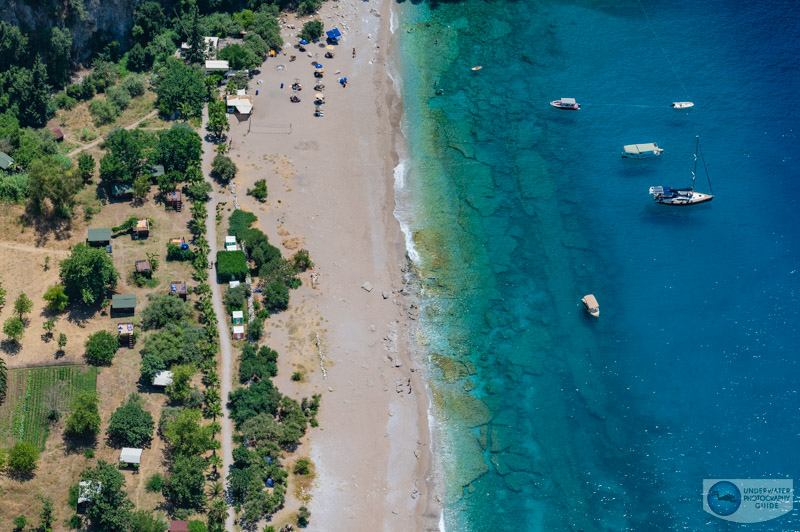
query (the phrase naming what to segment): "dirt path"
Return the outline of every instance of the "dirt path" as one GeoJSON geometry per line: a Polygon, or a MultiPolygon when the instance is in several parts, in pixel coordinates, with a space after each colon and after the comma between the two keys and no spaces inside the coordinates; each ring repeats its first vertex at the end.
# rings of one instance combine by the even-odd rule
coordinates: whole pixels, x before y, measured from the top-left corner
{"type": "Polygon", "coordinates": [[[71,251],[67,249],[58,249],[54,248],[38,247],[21,244],[6,242],[0,242],[0,247],[15,250],[27,252],[40,253],[59,255],[68,255],[71,251]]]}
{"type": "MultiPolygon", "coordinates": [[[[220,373],[221,383],[221,396],[223,404],[223,417],[221,423],[221,451],[223,463],[222,475],[226,479],[232,465],[233,428],[227,405],[228,396],[231,392],[232,382],[232,354],[230,334],[227,324],[227,319],[222,300],[222,286],[211,277],[215,275],[215,268],[211,270],[209,281],[212,291],[212,297],[213,307],[218,319],[218,327],[222,365],[220,373]]],[[[210,176],[211,170],[211,163],[215,154],[215,145],[205,140],[207,134],[206,127],[208,119],[207,108],[204,108],[200,133],[204,140],[203,145],[202,170],[206,180],[215,188],[207,205],[207,238],[210,248],[210,262],[216,261],[217,246],[216,223],[216,206],[224,197],[224,192],[218,192],[217,187],[210,176]]],[[[226,530],[234,531],[234,518],[233,513],[229,511],[226,521],[226,530]]]]}
{"type": "MultiPolygon", "coordinates": [[[[84,150],[89,149],[96,146],[104,140],[104,136],[100,136],[99,138],[92,142],[75,149],[68,154],[69,157],[73,157],[84,150]]],[[[151,118],[157,115],[158,110],[154,110],[149,113],[145,116],[126,126],[124,126],[124,129],[129,130],[134,129],[137,125],[143,121],[151,118]]]]}

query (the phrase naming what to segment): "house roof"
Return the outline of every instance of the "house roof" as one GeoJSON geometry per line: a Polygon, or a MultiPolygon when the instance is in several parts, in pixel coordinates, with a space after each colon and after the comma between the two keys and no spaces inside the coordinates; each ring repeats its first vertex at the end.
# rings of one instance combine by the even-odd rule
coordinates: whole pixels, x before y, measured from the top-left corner
{"type": "Polygon", "coordinates": [[[229,288],[235,288],[239,286],[240,285],[240,281],[236,280],[233,280],[229,282],[229,288]]]}
{"type": "Polygon", "coordinates": [[[101,489],[102,483],[98,481],[79,481],[78,496],[78,504],[86,502],[90,502],[92,496],[100,493],[101,489]]]}
{"type": "Polygon", "coordinates": [[[87,239],[90,242],[103,242],[110,241],[111,237],[111,228],[94,228],[88,230],[88,234],[87,239]]]}
{"type": "Polygon", "coordinates": [[[232,316],[234,319],[237,318],[242,318],[243,320],[243,311],[239,310],[237,311],[232,311],[232,316]]]}
{"type": "Polygon", "coordinates": [[[240,325],[235,325],[237,326],[233,326],[233,333],[236,334],[243,334],[245,333],[244,326],[240,325]]]}
{"type": "Polygon", "coordinates": [[[118,325],[118,333],[119,335],[123,335],[132,334],[134,329],[134,327],[132,323],[121,323],[119,324],[118,325]]]}
{"type": "MultiPolygon", "coordinates": [[[[141,260],[139,261],[135,261],[135,268],[137,272],[140,272],[149,271],[153,268],[149,260],[141,260]]],[[[134,300],[134,304],[135,306],[135,302],[134,300]]]]}
{"type": "Polygon", "coordinates": [[[3,152],[0,152],[0,168],[5,169],[7,169],[14,165],[14,160],[10,156],[3,152]]]}
{"type": "Polygon", "coordinates": [[[159,386],[163,387],[167,386],[171,384],[173,379],[173,372],[165,370],[159,371],[154,375],[153,382],[153,386],[159,386]]]}
{"type": "Polygon", "coordinates": [[[116,294],[112,296],[112,308],[117,309],[131,309],[135,308],[136,304],[136,298],[135,294],[116,294]]]}
{"type": "Polygon", "coordinates": [[[172,281],[170,284],[170,291],[180,294],[185,294],[187,290],[185,281],[172,281]]]}
{"type": "Polygon", "coordinates": [[[64,135],[62,131],[58,128],[52,128],[50,131],[54,134],[57,140],[63,140],[64,135]]]}
{"type": "Polygon", "coordinates": [[[226,244],[231,243],[236,243],[236,237],[234,236],[229,235],[225,237],[225,242],[226,244]]]}
{"type": "Polygon", "coordinates": [[[237,112],[243,114],[250,114],[253,109],[253,100],[252,96],[242,95],[238,95],[234,97],[228,97],[226,103],[228,107],[234,107],[237,112]]]}
{"type": "Polygon", "coordinates": [[[168,202],[175,201],[180,201],[181,199],[181,194],[178,190],[173,192],[168,192],[166,196],[168,202]]]}
{"type": "Polygon", "coordinates": [[[188,527],[189,521],[170,521],[170,525],[169,532],[188,532],[189,528],[188,527]]]}
{"type": "Polygon", "coordinates": [[[120,462],[123,462],[131,464],[139,464],[141,461],[141,456],[144,449],[136,448],[122,448],[120,456],[120,462]]]}
{"type": "Polygon", "coordinates": [[[228,61],[224,60],[207,60],[205,63],[206,70],[219,71],[225,71],[229,70],[229,65],[228,61]]]}
{"type": "Polygon", "coordinates": [[[139,231],[145,230],[149,230],[149,223],[147,219],[141,219],[136,221],[136,230],[139,231]]]}

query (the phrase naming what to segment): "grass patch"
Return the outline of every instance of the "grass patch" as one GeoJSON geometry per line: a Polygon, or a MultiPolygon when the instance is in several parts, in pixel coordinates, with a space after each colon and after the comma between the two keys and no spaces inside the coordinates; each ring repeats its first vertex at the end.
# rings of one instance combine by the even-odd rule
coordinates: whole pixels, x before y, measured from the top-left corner
{"type": "Polygon", "coordinates": [[[96,391],[97,369],[82,365],[56,366],[23,369],[9,369],[8,374],[9,387],[7,397],[0,410],[0,445],[9,446],[14,442],[25,441],[43,449],[49,433],[50,422],[47,417],[53,409],[64,413],[72,400],[81,391],[96,391]]]}

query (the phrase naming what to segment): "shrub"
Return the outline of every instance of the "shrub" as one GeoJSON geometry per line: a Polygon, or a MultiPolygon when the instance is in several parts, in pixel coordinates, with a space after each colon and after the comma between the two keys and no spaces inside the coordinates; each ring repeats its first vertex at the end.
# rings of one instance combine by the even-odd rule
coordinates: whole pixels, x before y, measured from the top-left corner
{"type": "Polygon", "coordinates": [[[39,451],[37,447],[27,442],[19,441],[12,446],[9,452],[8,465],[13,471],[25,474],[33,472],[36,468],[36,463],[39,457],[39,451]]]}
{"type": "Polygon", "coordinates": [[[55,96],[54,101],[56,105],[60,109],[71,110],[77,104],[77,100],[64,92],[60,92],[55,96]]]}
{"type": "Polygon", "coordinates": [[[211,174],[214,178],[223,183],[227,183],[236,176],[237,168],[234,162],[229,157],[219,154],[215,156],[212,162],[212,170],[211,174]]]}
{"type": "Polygon", "coordinates": [[[62,311],[69,305],[69,299],[65,292],[64,286],[60,285],[55,285],[48,288],[43,297],[44,300],[47,301],[47,308],[51,310],[62,311]]]}
{"type": "Polygon", "coordinates": [[[248,323],[248,336],[251,341],[259,341],[263,333],[264,320],[259,318],[255,318],[248,323]]]}
{"type": "Polygon", "coordinates": [[[66,422],[65,432],[70,436],[86,438],[96,435],[99,430],[101,421],[98,409],[98,395],[94,392],[80,392],[73,400],[71,404],[71,412],[69,417],[66,422]]]}
{"type": "Polygon", "coordinates": [[[73,98],[77,100],[83,99],[83,88],[81,84],[71,84],[66,87],[65,91],[67,96],[73,98]]]}
{"type": "Polygon", "coordinates": [[[305,527],[309,524],[309,520],[311,515],[309,510],[305,506],[301,506],[298,513],[297,522],[299,527],[305,527]]]}
{"type": "Polygon", "coordinates": [[[25,203],[29,196],[28,182],[29,178],[27,173],[6,174],[0,171],[0,201],[11,203],[25,203]]]}
{"type": "Polygon", "coordinates": [[[244,309],[249,292],[247,285],[241,284],[234,288],[229,288],[223,299],[228,314],[234,310],[242,310],[244,309]]]}
{"type": "Polygon", "coordinates": [[[119,86],[123,89],[133,98],[143,95],[146,89],[145,75],[133,74],[123,79],[119,86]]]}
{"type": "Polygon", "coordinates": [[[20,531],[24,529],[27,525],[28,521],[25,515],[24,514],[20,515],[19,515],[13,519],[13,523],[15,527],[15,530],[20,531]]]}
{"type": "Polygon", "coordinates": [[[167,244],[167,253],[166,260],[171,261],[193,261],[195,257],[195,252],[189,249],[183,251],[179,245],[171,244],[167,244]]]}
{"type": "Polygon", "coordinates": [[[155,329],[161,329],[169,323],[179,323],[192,316],[192,310],[190,306],[186,301],[168,294],[163,294],[151,297],[149,305],[141,312],[141,325],[144,330],[155,329]]]}
{"type": "Polygon", "coordinates": [[[266,182],[265,178],[264,179],[258,180],[254,183],[255,187],[247,190],[247,194],[252,196],[262,202],[266,200],[268,196],[268,191],[266,182]]]}
{"type": "Polygon", "coordinates": [[[244,237],[248,232],[250,225],[258,219],[253,213],[237,209],[233,211],[233,212],[229,218],[229,234],[236,236],[239,241],[244,241],[244,237]]]}
{"type": "Polygon", "coordinates": [[[295,463],[293,471],[297,475],[306,475],[310,473],[310,468],[311,462],[307,459],[301,458],[295,463]]]}
{"type": "Polygon", "coordinates": [[[199,520],[191,520],[188,525],[188,532],[208,532],[208,528],[207,528],[206,524],[199,520]]]}
{"type": "Polygon", "coordinates": [[[288,307],[289,299],[289,291],[287,286],[283,283],[279,281],[274,281],[265,287],[262,297],[262,301],[265,307],[270,310],[284,310],[288,307]]]}
{"type": "Polygon", "coordinates": [[[89,336],[86,342],[86,355],[89,363],[96,366],[101,365],[107,365],[111,363],[119,346],[119,341],[117,337],[105,330],[101,330],[89,336]]]}
{"type": "Polygon", "coordinates": [[[95,100],[90,103],[89,107],[89,111],[93,118],[96,126],[100,126],[114,122],[118,116],[119,110],[115,107],[105,100],[95,100]]]}
{"type": "Polygon", "coordinates": [[[292,381],[298,382],[302,380],[302,374],[300,371],[296,371],[292,373],[291,378],[292,381]]]}
{"type": "Polygon", "coordinates": [[[153,493],[160,493],[163,489],[166,484],[166,480],[164,476],[157,472],[149,477],[146,482],[146,491],[153,493]]]}
{"type": "Polygon", "coordinates": [[[120,87],[115,87],[107,90],[106,93],[108,101],[120,111],[126,109],[130,103],[131,97],[127,90],[120,87]]]}
{"type": "Polygon", "coordinates": [[[4,334],[6,334],[10,340],[14,342],[18,342],[22,337],[24,333],[24,324],[18,317],[14,316],[7,319],[4,324],[3,329],[4,334]]]}
{"type": "Polygon", "coordinates": [[[80,516],[74,513],[67,521],[67,525],[70,529],[77,530],[83,526],[83,522],[80,516]]]}
{"type": "Polygon", "coordinates": [[[232,280],[237,280],[244,281],[248,272],[248,268],[244,253],[243,251],[238,250],[236,251],[217,251],[217,275],[221,282],[228,282],[232,280]]]}
{"type": "Polygon", "coordinates": [[[301,38],[305,39],[309,41],[313,41],[318,39],[322,36],[324,27],[324,23],[320,20],[311,20],[304,24],[300,34],[301,38]]]}
{"type": "Polygon", "coordinates": [[[301,249],[294,254],[292,258],[292,262],[295,267],[298,271],[304,271],[308,269],[313,268],[313,263],[310,259],[308,250],[305,249],[301,249]]]}

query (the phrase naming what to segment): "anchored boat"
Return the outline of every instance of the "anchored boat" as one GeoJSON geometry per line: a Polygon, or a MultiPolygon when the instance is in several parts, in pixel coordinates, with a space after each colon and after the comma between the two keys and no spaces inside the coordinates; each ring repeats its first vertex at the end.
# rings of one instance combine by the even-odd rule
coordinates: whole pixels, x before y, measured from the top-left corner
{"type": "Polygon", "coordinates": [[[624,146],[622,156],[624,158],[647,158],[660,155],[664,150],[658,147],[657,143],[647,143],[643,144],[633,144],[624,146]]]}
{"type": "Polygon", "coordinates": [[[552,101],[551,100],[550,105],[560,109],[571,110],[576,110],[580,109],[580,104],[578,104],[574,98],[561,98],[560,100],[552,101]]]}
{"type": "Polygon", "coordinates": [[[671,106],[676,109],[683,109],[690,108],[694,106],[694,102],[672,102],[671,106]]]}
{"type": "Polygon", "coordinates": [[[582,298],[582,302],[587,312],[591,315],[595,317],[599,317],[600,313],[599,309],[599,305],[594,295],[592,294],[588,294],[582,298]]]}
{"type": "MultiPolygon", "coordinates": [[[[700,148],[699,135],[696,138],[696,148],[694,158],[694,169],[692,172],[692,186],[688,188],[675,188],[660,186],[654,187],[650,187],[649,193],[654,196],[654,201],[663,205],[678,206],[685,206],[698,204],[708,202],[713,199],[713,195],[694,191],[694,187],[696,178],[698,151],[702,159],[702,152],[700,148]]],[[[710,178],[703,158],[703,165],[706,170],[706,174],[710,191],[711,187],[710,178]]]]}

